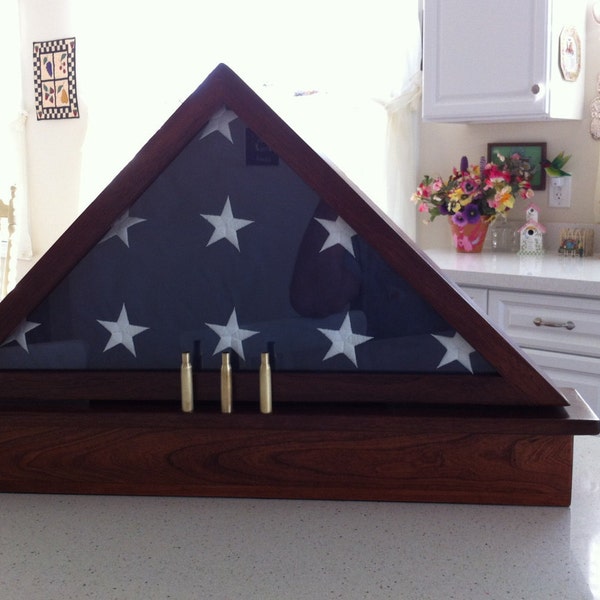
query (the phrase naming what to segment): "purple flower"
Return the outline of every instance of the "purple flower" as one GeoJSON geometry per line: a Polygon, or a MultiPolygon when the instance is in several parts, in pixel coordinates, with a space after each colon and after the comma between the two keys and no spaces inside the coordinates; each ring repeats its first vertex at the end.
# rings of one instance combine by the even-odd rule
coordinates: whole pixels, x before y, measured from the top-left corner
{"type": "Polygon", "coordinates": [[[469,204],[463,208],[460,212],[464,213],[467,222],[471,224],[475,224],[475,223],[479,222],[480,218],[481,218],[479,208],[474,204],[469,204]]]}
{"type": "Polygon", "coordinates": [[[463,209],[453,215],[451,218],[454,223],[459,226],[463,226],[467,224],[468,222],[467,217],[463,209]]]}
{"type": "Polygon", "coordinates": [[[476,181],[470,178],[466,178],[461,184],[461,188],[464,193],[468,195],[472,194],[477,190],[478,186],[476,181]]]}
{"type": "Polygon", "coordinates": [[[460,168],[461,173],[463,173],[467,172],[469,167],[468,162],[468,160],[466,156],[461,157],[460,168]]]}

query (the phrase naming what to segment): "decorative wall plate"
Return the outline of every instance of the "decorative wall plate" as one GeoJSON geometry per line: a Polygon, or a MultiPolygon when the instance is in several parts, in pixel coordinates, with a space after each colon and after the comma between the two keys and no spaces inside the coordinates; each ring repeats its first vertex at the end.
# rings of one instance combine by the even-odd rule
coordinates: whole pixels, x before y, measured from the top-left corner
{"type": "Polygon", "coordinates": [[[559,63],[564,81],[574,82],[578,79],[581,69],[581,43],[580,38],[575,27],[571,26],[565,26],[561,32],[559,40],[559,54],[560,58],[559,63]]]}

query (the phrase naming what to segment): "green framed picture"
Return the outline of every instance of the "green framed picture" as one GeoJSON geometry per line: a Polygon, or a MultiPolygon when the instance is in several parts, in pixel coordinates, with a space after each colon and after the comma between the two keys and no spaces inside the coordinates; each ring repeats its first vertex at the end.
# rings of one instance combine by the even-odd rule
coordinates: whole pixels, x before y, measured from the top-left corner
{"type": "Polygon", "coordinates": [[[546,142],[496,142],[494,143],[488,143],[488,149],[487,156],[488,162],[500,163],[497,155],[509,156],[516,153],[529,160],[534,174],[531,180],[531,185],[533,190],[542,190],[546,189],[546,173],[542,164],[546,159],[546,142]]]}

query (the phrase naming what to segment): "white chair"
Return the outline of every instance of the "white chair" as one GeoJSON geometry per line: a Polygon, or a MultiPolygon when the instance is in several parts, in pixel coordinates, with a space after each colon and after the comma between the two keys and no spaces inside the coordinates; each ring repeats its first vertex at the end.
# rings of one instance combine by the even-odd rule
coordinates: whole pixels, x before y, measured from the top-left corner
{"type": "Polygon", "coordinates": [[[0,289],[0,300],[3,299],[14,286],[16,274],[16,255],[12,250],[14,232],[16,226],[15,219],[14,200],[16,191],[16,187],[12,185],[10,199],[7,203],[0,199],[0,231],[4,230],[6,225],[6,252],[3,264],[0,289]],[[6,219],[6,224],[3,220],[6,219]]]}

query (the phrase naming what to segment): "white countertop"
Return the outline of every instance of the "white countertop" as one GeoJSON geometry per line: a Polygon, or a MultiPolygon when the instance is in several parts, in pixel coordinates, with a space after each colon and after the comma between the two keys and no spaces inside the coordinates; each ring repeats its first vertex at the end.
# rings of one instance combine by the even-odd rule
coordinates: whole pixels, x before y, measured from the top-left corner
{"type": "Polygon", "coordinates": [[[507,288],[520,290],[600,298],[600,256],[596,255],[583,258],[562,256],[557,253],[549,253],[539,256],[521,256],[516,254],[485,251],[479,254],[458,253],[452,249],[436,249],[425,249],[426,254],[437,264],[448,277],[460,285],[476,286],[490,288],[507,288]]]}
{"type": "Polygon", "coordinates": [[[578,437],[575,441],[572,508],[403,503],[101,496],[1,494],[0,598],[4,600],[262,600],[518,600],[592,600],[600,598],[600,437],[578,437]]]}

